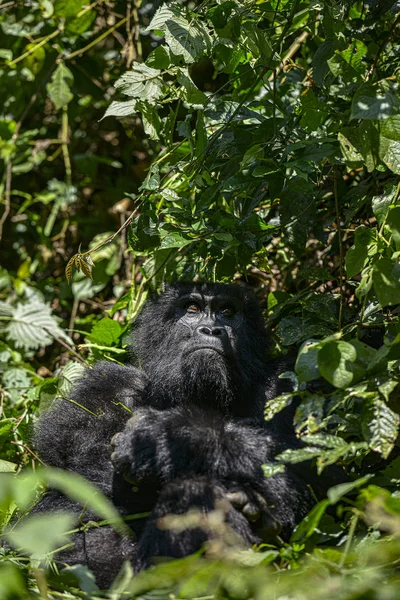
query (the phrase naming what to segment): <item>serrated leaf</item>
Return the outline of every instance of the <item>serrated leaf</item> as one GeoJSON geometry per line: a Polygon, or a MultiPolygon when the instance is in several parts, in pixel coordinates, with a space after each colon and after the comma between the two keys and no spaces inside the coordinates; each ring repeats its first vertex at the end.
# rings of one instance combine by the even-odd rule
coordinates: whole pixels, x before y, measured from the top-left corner
{"type": "Polygon", "coordinates": [[[289,393],[285,393],[270,400],[267,400],[265,407],[264,414],[264,419],[269,422],[274,416],[286,407],[290,405],[293,398],[293,394],[289,393]]]}
{"type": "Polygon", "coordinates": [[[71,91],[71,87],[74,81],[71,71],[66,67],[64,63],[60,63],[52,77],[52,81],[47,86],[47,92],[50,99],[54,104],[56,109],[59,110],[65,106],[73,99],[73,95],[71,91]]]}
{"type": "Polygon", "coordinates": [[[165,34],[165,40],[171,51],[176,56],[182,56],[185,63],[189,64],[194,62],[206,52],[211,49],[211,38],[207,28],[199,19],[193,19],[189,22],[184,15],[184,11],[178,6],[170,6],[166,3],[158,9],[146,31],[159,30],[165,34]]]}
{"type": "Polygon", "coordinates": [[[77,362],[70,362],[63,368],[59,376],[58,390],[58,394],[63,398],[68,398],[71,390],[75,384],[80,380],[87,371],[87,370],[81,363],[77,362]]]}
{"type": "Polygon", "coordinates": [[[388,457],[395,444],[399,432],[400,416],[392,410],[381,397],[377,395],[372,398],[367,398],[365,406],[362,416],[362,425],[365,436],[371,449],[381,454],[384,458],[388,457]]]}
{"type": "Polygon", "coordinates": [[[266,463],[262,465],[261,465],[263,473],[266,478],[269,478],[274,476],[285,471],[285,465],[277,463],[266,463]]]}
{"type": "Polygon", "coordinates": [[[104,115],[101,120],[109,116],[124,117],[130,116],[137,113],[136,104],[137,106],[137,99],[131,99],[127,101],[113,101],[107,109],[104,115]]]}
{"type": "Polygon", "coordinates": [[[59,337],[63,339],[73,346],[73,342],[58,325],[51,313],[51,308],[47,305],[37,300],[33,300],[30,304],[18,304],[15,309],[11,322],[7,325],[6,330],[7,338],[13,341],[17,347],[22,347],[27,350],[46,346],[52,343],[55,338],[59,337]]]}
{"type": "Polygon", "coordinates": [[[111,346],[118,343],[120,337],[123,330],[119,322],[112,319],[107,316],[96,323],[93,327],[88,337],[90,341],[99,345],[106,346],[111,346]]]}
{"type": "Polygon", "coordinates": [[[131,70],[126,72],[116,81],[115,86],[118,89],[124,94],[133,98],[144,100],[148,100],[153,103],[164,95],[164,83],[160,76],[160,70],[149,67],[143,63],[133,63],[131,70]]]}

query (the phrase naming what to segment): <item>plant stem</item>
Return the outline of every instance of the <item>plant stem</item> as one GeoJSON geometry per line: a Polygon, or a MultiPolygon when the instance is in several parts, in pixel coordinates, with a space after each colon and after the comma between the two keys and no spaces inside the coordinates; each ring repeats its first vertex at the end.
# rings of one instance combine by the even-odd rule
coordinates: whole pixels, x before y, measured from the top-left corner
{"type": "Polygon", "coordinates": [[[339,281],[340,293],[339,322],[339,329],[343,328],[342,327],[343,306],[344,298],[343,268],[344,258],[342,240],[342,233],[340,219],[339,203],[337,185],[337,170],[335,170],[334,175],[334,194],[335,206],[336,218],[337,230],[339,249],[339,261],[340,259],[339,273],[340,283],[339,281]]]}

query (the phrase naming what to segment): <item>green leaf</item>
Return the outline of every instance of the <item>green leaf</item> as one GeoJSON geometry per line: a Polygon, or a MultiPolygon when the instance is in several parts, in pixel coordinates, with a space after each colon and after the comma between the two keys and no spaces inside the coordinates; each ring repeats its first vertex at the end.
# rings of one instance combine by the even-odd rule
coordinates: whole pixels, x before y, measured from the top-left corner
{"type": "Polygon", "coordinates": [[[58,385],[58,394],[64,398],[68,398],[71,390],[74,385],[83,377],[87,370],[81,363],[71,361],[62,369],[58,385]]]}
{"type": "Polygon", "coordinates": [[[14,472],[18,469],[18,465],[9,461],[4,460],[0,458],[0,473],[10,472],[14,472]]]}
{"type": "Polygon", "coordinates": [[[285,408],[290,405],[293,399],[293,393],[285,393],[270,400],[267,400],[265,407],[264,414],[264,419],[269,422],[275,415],[285,408]]]}
{"type": "Polygon", "coordinates": [[[73,347],[73,342],[58,325],[55,319],[51,314],[51,308],[39,300],[34,299],[31,303],[25,304],[18,304],[15,309],[13,314],[12,321],[7,325],[6,330],[7,338],[13,341],[17,347],[22,347],[26,349],[35,349],[41,346],[47,346],[54,342],[54,338],[60,338],[66,341],[73,347]]]}
{"type": "Polygon", "coordinates": [[[162,238],[160,247],[163,249],[170,248],[178,248],[186,246],[194,241],[192,238],[187,238],[178,232],[169,232],[166,236],[162,238]]]}
{"type": "Polygon", "coordinates": [[[400,250],[400,205],[399,207],[395,207],[390,210],[387,217],[387,222],[392,232],[392,237],[395,242],[397,250],[400,250]]]}
{"type": "Polygon", "coordinates": [[[384,458],[388,457],[393,448],[399,433],[400,416],[392,410],[380,396],[377,395],[372,398],[366,399],[365,406],[362,415],[362,426],[365,437],[371,449],[381,454],[384,458]]]}
{"type": "Polygon", "coordinates": [[[146,65],[151,68],[156,69],[163,70],[167,69],[171,64],[171,58],[168,49],[164,46],[160,45],[153,50],[149,55],[146,60],[146,65]]]}
{"type": "Polygon", "coordinates": [[[299,382],[305,381],[305,382],[314,380],[321,376],[318,365],[318,353],[321,346],[320,341],[311,339],[303,343],[299,351],[296,362],[295,369],[296,372],[299,377],[299,382]]]}
{"type": "Polygon", "coordinates": [[[344,388],[348,386],[352,383],[354,376],[354,363],[357,357],[357,353],[354,347],[349,343],[342,341],[332,341],[323,345],[318,354],[318,364],[320,372],[327,381],[338,388],[344,388]]]}
{"type": "Polygon", "coordinates": [[[98,516],[103,519],[108,521],[114,528],[122,534],[130,534],[130,530],[110,500],[94,485],[76,473],[65,471],[51,467],[46,467],[37,470],[37,476],[40,482],[44,482],[50,487],[57,489],[68,497],[84,506],[86,506],[98,516]]]}
{"type": "Polygon", "coordinates": [[[330,503],[329,499],[325,499],[320,502],[314,506],[305,518],[298,524],[294,530],[290,539],[291,543],[297,542],[310,537],[314,532],[318,526],[330,503]]]}
{"type": "Polygon", "coordinates": [[[301,340],[303,336],[303,321],[301,317],[290,316],[282,319],[279,324],[277,329],[277,333],[279,337],[284,345],[290,345],[295,343],[301,340]]]}
{"type": "Polygon", "coordinates": [[[261,465],[264,476],[266,478],[272,477],[280,473],[286,472],[285,471],[285,465],[277,463],[266,463],[262,465],[261,465]]]}
{"type": "Polygon", "coordinates": [[[337,503],[342,497],[346,495],[350,492],[363,486],[370,480],[373,475],[367,475],[363,477],[351,482],[336,485],[330,488],[327,493],[328,498],[333,505],[337,503]]]}
{"type": "Polygon", "coordinates": [[[380,227],[385,220],[387,216],[389,208],[393,201],[396,191],[396,186],[392,183],[388,183],[385,187],[383,193],[372,198],[372,209],[375,216],[380,227]]]}
{"type": "Polygon", "coordinates": [[[88,337],[90,341],[96,344],[104,346],[112,346],[117,344],[122,333],[123,329],[118,321],[105,317],[96,323],[93,327],[88,337]]]}
{"type": "Polygon", "coordinates": [[[109,116],[123,117],[130,116],[138,112],[136,107],[137,103],[136,99],[132,99],[127,101],[113,101],[107,109],[104,115],[101,120],[109,116]]]}
{"type": "Polygon", "coordinates": [[[22,397],[27,394],[32,385],[32,379],[28,371],[21,367],[11,367],[7,369],[2,377],[2,383],[7,394],[8,401],[12,406],[21,400],[22,397]]]}
{"type": "Polygon", "coordinates": [[[391,91],[383,89],[382,87],[372,85],[368,83],[360,86],[353,98],[350,119],[385,119],[394,115],[400,111],[400,99],[394,95],[391,91]]]}
{"type": "Polygon", "coordinates": [[[211,49],[211,38],[208,30],[205,24],[198,19],[194,18],[189,21],[185,18],[183,9],[176,5],[169,5],[165,2],[156,12],[146,31],[159,30],[165,34],[165,40],[170,49],[171,53],[177,56],[182,56],[184,62],[188,64],[193,63],[207,51],[211,49]]]}
{"type": "MultiPolygon", "coordinates": [[[[395,173],[400,175],[400,115],[396,115],[383,121],[383,122],[379,124],[379,158],[395,173]]],[[[400,105],[398,110],[400,111],[400,105]]]]}
{"type": "Polygon", "coordinates": [[[57,111],[65,106],[74,98],[71,90],[74,80],[71,71],[61,62],[55,71],[52,76],[52,81],[47,86],[47,92],[50,99],[54,104],[57,111]]]}
{"type": "Polygon", "coordinates": [[[66,532],[72,528],[76,518],[72,514],[64,512],[57,512],[38,515],[33,515],[26,518],[5,536],[15,549],[21,549],[28,554],[35,560],[43,560],[49,552],[68,543],[69,539],[66,532]]]}
{"type": "Polygon", "coordinates": [[[388,258],[382,258],[376,262],[373,269],[373,285],[379,301],[382,307],[398,304],[400,303],[400,264],[391,262],[393,261],[388,258]]]}
{"type": "Polygon", "coordinates": [[[187,69],[179,68],[177,74],[177,79],[178,83],[183,87],[178,90],[178,95],[184,102],[185,106],[189,107],[198,108],[202,108],[206,103],[208,99],[206,95],[200,90],[197,87],[192,80],[187,69]]]}
{"type": "Polygon", "coordinates": [[[125,95],[141,100],[148,100],[153,103],[164,96],[164,84],[160,74],[160,70],[152,68],[143,63],[138,63],[134,62],[130,70],[125,73],[116,81],[115,86],[118,89],[125,95]]]}
{"type": "Polygon", "coordinates": [[[160,187],[160,182],[159,167],[157,163],[152,164],[148,173],[145,179],[140,187],[139,186],[139,191],[147,190],[152,191],[156,190],[160,187]]]}
{"type": "Polygon", "coordinates": [[[366,265],[371,257],[377,253],[377,230],[363,227],[359,227],[355,233],[354,245],[347,251],[345,260],[347,276],[350,278],[359,273],[366,265]]]}

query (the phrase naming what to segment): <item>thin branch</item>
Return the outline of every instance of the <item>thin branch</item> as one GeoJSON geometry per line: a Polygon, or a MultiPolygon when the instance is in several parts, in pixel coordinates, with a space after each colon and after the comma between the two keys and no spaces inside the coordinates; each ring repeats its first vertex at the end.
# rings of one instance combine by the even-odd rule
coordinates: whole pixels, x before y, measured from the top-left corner
{"type": "Polygon", "coordinates": [[[342,320],[344,297],[344,292],[343,271],[344,257],[342,239],[342,234],[340,218],[339,203],[337,184],[337,171],[334,172],[334,192],[335,206],[336,218],[337,230],[339,249],[339,257],[340,261],[339,274],[340,280],[339,284],[340,290],[339,324],[339,329],[343,328],[342,327],[342,320]]]}
{"type": "Polygon", "coordinates": [[[2,239],[3,227],[6,220],[10,212],[11,208],[11,191],[12,169],[12,162],[13,161],[9,160],[6,171],[5,199],[5,208],[0,220],[0,240],[2,239]]]}
{"type": "Polygon", "coordinates": [[[69,60],[84,53],[96,45],[111,34],[122,25],[126,22],[127,18],[125,17],[122,19],[113,26],[90,43],[82,48],[73,52],[65,57],[65,60],[69,60]]]}
{"type": "Polygon", "coordinates": [[[282,61],[269,77],[268,79],[270,82],[275,80],[273,79],[278,76],[284,69],[286,65],[293,57],[297,52],[301,46],[306,40],[309,34],[309,31],[304,31],[294,42],[289,49],[282,61]]]}
{"type": "Polygon", "coordinates": [[[58,35],[62,31],[61,29],[57,29],[50,34],[44,38],[39,43],[32,46],[31,48],[15,59],[7,63],[7,66],[12,66],[16,64],[27,57],[28,56],[44,45],[49,41],[58,35]]]}

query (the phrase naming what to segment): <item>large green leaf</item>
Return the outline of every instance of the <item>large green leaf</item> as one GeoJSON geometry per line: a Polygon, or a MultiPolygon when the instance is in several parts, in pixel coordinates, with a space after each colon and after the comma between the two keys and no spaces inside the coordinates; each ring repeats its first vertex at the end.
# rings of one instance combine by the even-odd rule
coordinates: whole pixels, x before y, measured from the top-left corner
{"type": "Polygon", "coordinates": [[[203,22],[198,19],[187,20],[181,7],[166,3],[157,10],[147,30],[149,31],[158,30],[163,32],[165,36],[165,40],[172,54],[182,57],[185,63],[190,64],[203,55],[206,50],[211,50],[211,38],[207,27],[203,22]]]}
{"type": "MultiPolygon", "coordinates": [[[[116,88],[121,90],[122,93],[133,98],[155,102],[164,95],[164,85],[162,80],[159,76],[161,71],[152,68],[143,63],[133,63],[131,69],[122,75],[115,84],[116,88]]],[[[118,103],[118,110],[121,110],[121,103],[118,103]]]]}
{"type": "Polygon", "coordinates": [[[356,350],[352,345],[347,342],[341,341],[332,341],[323,345],[318,354],[318,366],[321,373],[327,381],[336,387],[340,388],[344,388],[350,385],[354,378],[354,366],[357,356],[356,350]]]}
{"type": "Polygon", "coordinates": [[[368,262],[369,258],[376,254],[377,250],[377,234],[376,229],[360,227],[355,232],[354,246],[350,247],[346,254],[346,268],[347,276],[350,278],[357,274],[365,267],[368,262]]]}
{"type": "Polygon", "coordinates": [[[34,560],[42,560],[51,551],[59,547],[65,546],[69,541],[66,532],[72,529],[75,519],[71,513],[58,512],[49,514],[33,515],[28,517],[5,535],[14,548],[21,549],[30,555],[34,560]]]}
{"type": "Polygon", "coordinates": [[[373,285],[379,301],[382,307],[390,305],[400,304],[400,264],[394,262],[388,258],[382,258],[375,263],[373,271],[373,285]]]}

